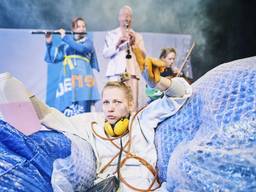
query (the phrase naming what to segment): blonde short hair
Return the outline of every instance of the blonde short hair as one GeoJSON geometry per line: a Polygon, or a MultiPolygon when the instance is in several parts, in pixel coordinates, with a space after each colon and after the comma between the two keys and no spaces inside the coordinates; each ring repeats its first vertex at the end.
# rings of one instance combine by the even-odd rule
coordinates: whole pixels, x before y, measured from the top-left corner
{"type": "Polygon", "coordinates": [[[108,82],[107,82],[103,88],[102,92],[102,96],[104,91],[104,90],[108,88],[118,88],[123,90],[125,94],[127,99],[128,99],[128,102],[133,102],[133,97],[131,88],[123,82],[117,81],[110,81],[108,82]]]}

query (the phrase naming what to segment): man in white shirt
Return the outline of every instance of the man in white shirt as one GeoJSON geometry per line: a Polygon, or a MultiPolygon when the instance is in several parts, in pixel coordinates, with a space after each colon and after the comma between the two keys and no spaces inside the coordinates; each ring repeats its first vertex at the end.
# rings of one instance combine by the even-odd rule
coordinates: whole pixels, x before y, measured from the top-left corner
{"type": "Polygon", "coordinates": [[[108,32],[105,39],[105,43],[103,52],[103,56],[109,60],[106,75],[109,81],[119,81],[124,79],[123,76],[128,77],[126,82],[132,89],[133,96],[134,100],[134,106],[133,108],[136,112],[138,105],[138,85],[140,77],[140,70],[133,52],[131,46],[135,45],[138,47],[145,53],[145,49],[143,39],[141,35],[137,33],[131,28],[132,22],[132,8],[126,5],[120,9],[118,17],[120,26],[117,28],[108,32]]]}

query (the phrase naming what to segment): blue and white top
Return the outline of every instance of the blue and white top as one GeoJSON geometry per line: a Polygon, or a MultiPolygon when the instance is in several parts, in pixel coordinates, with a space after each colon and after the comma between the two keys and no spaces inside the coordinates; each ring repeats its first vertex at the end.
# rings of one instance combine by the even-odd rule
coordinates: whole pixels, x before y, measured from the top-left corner
{"type": "Polygon", "coordinates": [[[74,101],[96,101],[100,99],[100,95],[98,91],[95,78],[92,69],[99,71],[99,67],[94,46],[92,40],[86,37],[82,39],[75,41],[72,36],[67,35],[62,38],[61,43],[57,44],[53,42],[47,45],[47,49],[45,59],[46,62],[51,63],[57,63],[62,62],[63,64],[62,70],[60,72],[56,94],[55,107],[61,111],[63,111],[66,107],[71,105],[74,101]]]}

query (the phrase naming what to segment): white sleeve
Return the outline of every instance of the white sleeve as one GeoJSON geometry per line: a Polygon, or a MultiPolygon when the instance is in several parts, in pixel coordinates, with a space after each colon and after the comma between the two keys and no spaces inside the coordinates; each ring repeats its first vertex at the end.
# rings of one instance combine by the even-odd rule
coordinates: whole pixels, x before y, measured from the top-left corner
{"type": "Polygon", "coordinates": [[[113,35],[112,36],[111,32],[108,32],[106,35],[104,46],[103,53],[104,58],[110,59],[112,57],[116,54],[117,50],[116,49],[116,45],[113,35]]]}
{"type": "Polygon", "coordinates": [[[165,94],[169,97],[186,97],[191,95],[192,93],[192,89],[191,87],[185,79],[181,77],[175,77],[171,79],[171,85],[165,92],[165,94]]]}
{"type": "Polygon", "coordinates": [[[90,123],[91,118],[90,113],[83,113],[83,114],[70,117],[67,117],[62,113],[54,108],[50,108],[50,110],[41,120],[41,124],[45,126],[50,129],[53,129],[62,132],[64,132],[76,135],[90,142],[92,136],[91,131],[90,123]]]}
{"type": "Polygon", "coordinates": [[[174,88],[174,84],[173,83],[170,87],[165,93],[164,97],[156,100],[151,103],[147,106],[145,108],[139,115],[140,120],[141,124],[145,124],[144,123],[153,128],[156,128],[158,124],[167,118],[173,115],[183,106],[186,101],[192,94],[192,86],[187,83],[183,81],[186,81],[182,78],[178,78],[180,79],[176,81],[183,86],[179,89],[180,94],[182,91],[183,95],[177,96],[170,96],[170,93],[175,93],[174,88]]]}

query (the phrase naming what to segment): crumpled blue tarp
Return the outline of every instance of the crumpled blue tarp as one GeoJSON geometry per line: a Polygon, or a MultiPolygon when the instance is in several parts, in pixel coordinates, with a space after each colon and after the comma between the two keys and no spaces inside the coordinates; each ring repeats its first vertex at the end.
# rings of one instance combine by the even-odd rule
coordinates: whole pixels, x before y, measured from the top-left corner
{"type": "Polygon", "coordinates": [[[90,144],[83,140],[77,136],[65,136],[64,134],[54,131],[40,131],[28,137],[24,135],[5,122],[0,120],[0,182],[0,191],[23,191],[29,192],[46,191],[48,192],[53,191],[52,183],[54,178],[54,187],[60,189],[64,186],[58,186],[60,179],[64,176],[71,186],[73,191],[85,190],[92,186],[96,175],[96,171],[95,158],[90,144]],[[68,174],[64,174],[67,169],[71,169],[68,174]],[[71,182],[75,180],[77,182],[71,182]]]}

